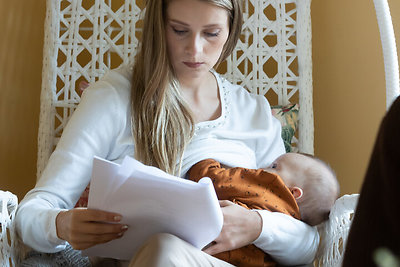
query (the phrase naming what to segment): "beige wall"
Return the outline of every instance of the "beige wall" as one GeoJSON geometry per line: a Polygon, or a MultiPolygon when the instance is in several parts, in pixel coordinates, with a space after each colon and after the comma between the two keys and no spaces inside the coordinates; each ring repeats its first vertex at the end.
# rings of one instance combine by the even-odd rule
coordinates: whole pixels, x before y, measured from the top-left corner
{"type": "Polygon", "coordinates": [[[0,189],[10,191],[16,194],[20,199],[35,184],[36,167],[37,135],[39,111],[39,102],[41,82],[41,72],[43,41],[43,29],[45,13],[45,0],[26,0],[18,1],[0,0],[0,121],[0,189]]]}
{"type": "MultiPolygon", "coordinates": [[[[315,151],[316,155],[329,162],[336,171],[342,188],[342,194],[358,192],[361,186],[380,121],[385,111],[385,89],[384,70],[380,39],[373,1],[359,0],[326,0],[322,1],[313,0],[312,9],[313,43],[313,65],[315,126],[315,151]]],[[[400,0],[389,0],[397,37],[400,41],[400,0]]]]}
{"type": "MultiPolygon", "coordinates": [[[[377,129],[385,108],[383,63],[378,30],[372,0],[313,0],[312,6],[313,36],[315,131],[315,148],[316,155],[329,162],[336,171],[342,186],[342,193],[353,193],[359,190],[374,141],[377,129]]],[[[45,0],[14,1],[0,0],[0,76],[0,189],[12,191],[21,198],[35,184],[37,139],[43,38],[43,26],[45,14],[45,0]]],[[[397,37],[400,43],[400,0],[390,0],[397,37]]]]}

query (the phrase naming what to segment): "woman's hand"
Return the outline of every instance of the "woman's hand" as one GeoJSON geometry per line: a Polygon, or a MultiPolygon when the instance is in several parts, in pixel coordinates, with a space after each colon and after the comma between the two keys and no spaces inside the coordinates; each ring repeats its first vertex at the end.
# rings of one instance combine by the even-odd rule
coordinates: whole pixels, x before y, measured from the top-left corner
{"type": "Polygon", "coordinates": [[[211,255],[245,246],[257,239],[261,232],[262,228],[262,218],[257,212],[249,210],[233,203],[233,202],[226,200],[221,200],[220,205],[222,210],[224,221],[222,230],[219,236],[205,249],[203,251],[211,255]]]}
{"type": "Polygon", "coordinates": [[[58,214],[56,218],[56,222],[57,234],[59,238],[68,241],[69,243],[74,249],[81,250],[91,247],[98,244],[107,242],[121,237],[128,228],[128,225],[118,224],[122,218],[119,214],[97,210],[93,210],[85,208],[76,208],[67,211],[63,211],[58,214]]]}

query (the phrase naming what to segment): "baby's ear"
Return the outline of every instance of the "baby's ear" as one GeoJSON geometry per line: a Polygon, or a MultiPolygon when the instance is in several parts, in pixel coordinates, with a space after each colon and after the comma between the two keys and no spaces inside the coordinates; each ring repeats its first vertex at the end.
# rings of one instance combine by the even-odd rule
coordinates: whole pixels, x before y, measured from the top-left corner
{"type": "Polygon", "coordinates": [[[295,187],[290,188],[291,192],[296,200],[300,199],[303,195],[303,190],[300,188],[295,186],[295,187]]]}

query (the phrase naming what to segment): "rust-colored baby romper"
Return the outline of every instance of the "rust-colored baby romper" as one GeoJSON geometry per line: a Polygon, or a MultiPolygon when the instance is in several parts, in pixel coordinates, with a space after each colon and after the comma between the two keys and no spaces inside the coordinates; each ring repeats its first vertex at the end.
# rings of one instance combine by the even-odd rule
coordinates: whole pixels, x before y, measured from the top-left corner
{"type": "MultiPolygon", "coordinates": [[[[284,213],[300,219],[300,214],[298,206],[291,192],[278,175],[270,173],[262,169],[230,168],[222,168],[219,162],[211,159],[206,159],[194,165],[189,171],[189,179],[197,182],[203,177],[207,177],[211,178],[219,200],[229,200],[248,209],[260,209],[284,213]]],[[[277,266],[271,257],[260,249],[253,245],[248,245],[241,248],[217,254],[216,257],[237,266],[244,266],[248,267],[257,266],[277,266]]]]}

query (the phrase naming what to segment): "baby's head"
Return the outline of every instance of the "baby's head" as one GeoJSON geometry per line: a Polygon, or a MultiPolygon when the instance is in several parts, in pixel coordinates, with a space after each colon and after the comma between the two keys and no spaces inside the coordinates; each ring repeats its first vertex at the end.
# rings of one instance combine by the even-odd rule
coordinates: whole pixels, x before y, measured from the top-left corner
{"type": "Polygon", "coordinates": [[[298,204],[302,220],[311,225],[316,225],[328,219],[329,213],[333,205],[339,194],[339,185],[337,181],[336,176],[332,169],[324,162],[310,155],[295,153],[286,153],[277,158],[266,171],[278,174],[291,191],[298,204]]]}

